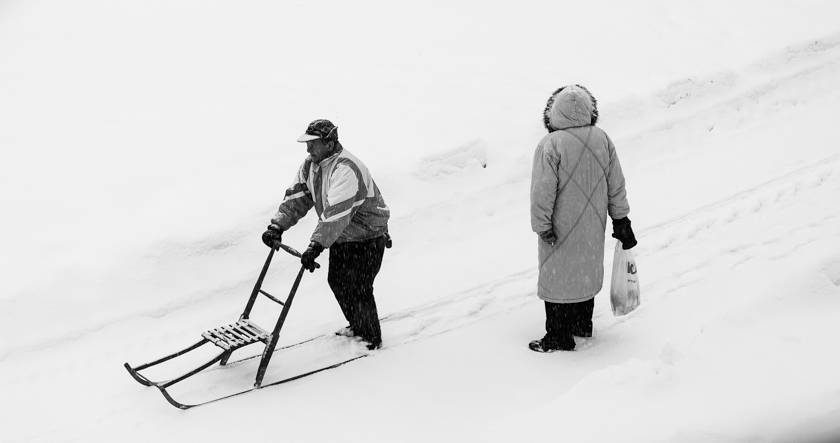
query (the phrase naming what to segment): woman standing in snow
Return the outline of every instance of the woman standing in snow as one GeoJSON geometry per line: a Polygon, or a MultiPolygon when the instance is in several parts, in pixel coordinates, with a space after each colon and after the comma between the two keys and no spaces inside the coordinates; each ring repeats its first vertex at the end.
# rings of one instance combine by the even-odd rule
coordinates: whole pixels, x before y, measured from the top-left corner
{"type": "Polygon", "coordinates": [[[544,123],[548,133],[537,146],[533,162],[530,201],[532,230],[538,234],[539,266],[538,296],[546,303],[546,334],[542,339],[531,341],[529,348],[540,353],[575,349],[574,336],[591,337],[594,297],[602,289],[604,273],[604,246],[607,214],[613,219],[613,237],[620,241],[624,249],[630,249],[637,244],[628,217],[629,210],[623,173],[613,143],[604,131],[595,126],[598,116],[596,101],[587,89],[579,85],[568,85],[551,94],[544,112],[544,123]]]}

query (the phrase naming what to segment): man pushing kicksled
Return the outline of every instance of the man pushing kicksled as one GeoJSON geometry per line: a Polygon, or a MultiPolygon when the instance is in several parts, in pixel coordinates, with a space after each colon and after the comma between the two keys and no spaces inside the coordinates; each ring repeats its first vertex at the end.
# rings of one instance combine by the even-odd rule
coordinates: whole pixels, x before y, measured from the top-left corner
{"type": "Polygon", "coordinates": [[[309,155],[299,169],[291,185],[285,192],[285,198],[262,237],[264,243],[272,248],[273,242],[281,240],[282,233],[296,224],[314,206],[320,220],[301,259],[302,265],[312,272],[315,268],[315,260],[325,248],[330,250],[328,276],[328,282],[349,325],[338,334],[359,337],[371,350],[379,348],[382,342],[380,325],[373,290],[374,280],[381,266],[385,248],[390,246],[387,224],[390,212],[367,167],[357,158],[343,147],[338,139],[337,127],[328,120],[319,119],[312,122],[297,141],[306,144],[309,155]]]}

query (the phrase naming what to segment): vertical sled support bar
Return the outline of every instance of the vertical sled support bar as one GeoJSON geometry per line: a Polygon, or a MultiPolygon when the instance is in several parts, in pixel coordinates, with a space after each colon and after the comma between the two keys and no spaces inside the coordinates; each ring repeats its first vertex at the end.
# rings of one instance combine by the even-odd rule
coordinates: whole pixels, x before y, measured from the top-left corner
{"type": "MultiPolygon", "coordinates": [[[[283,249],[283,250],[296,257],[300,258],[302,254],[293,248],[283,244],[278,241],[275,241],[270,251],[263,268],[255,285],[245,309],[240,317],[240,320],[244,320],[248,319],[251,311],[258,295],[260,294],[261,287],[274,254],[275,250],[283,249]]],[[[320,267],[317,263],[315,267],[320,267]]]]}
{"type": "Polygon", "coordinates": [[[248,319],[251,311],[261,288],[264,279],[266,275],[272,259],[275,249],[272,248],[269,253],[261,272],[251,294],[247,304],[241,316],[240,315],[240,320],[244,320],[248,319]]]}
{"type": "Polygon", "coordinates": [[[296,279],[273,331],[265,349],[258,369],[254,386],[258,388],[260,387],[267,368],[277,344],[279,337],[279,333],[284,323],[293,301],[294,297],[302,278],[303,273],[306,268],[302,265],[296,279]]]}

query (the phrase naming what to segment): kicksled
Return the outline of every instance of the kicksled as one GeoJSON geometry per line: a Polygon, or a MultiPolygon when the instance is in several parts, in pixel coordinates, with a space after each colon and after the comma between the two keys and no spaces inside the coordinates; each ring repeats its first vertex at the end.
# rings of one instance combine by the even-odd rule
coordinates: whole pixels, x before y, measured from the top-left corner
{"type": "Polygon", "coordinates": [[[290,247],[275,241],[275,248],[271,249],[243,312],[236,323],[216,328],[202,333],[200,341],[181,350],[148,363],[135,366],[125,363],[124,367],[135,380],[143,385],[156,387],[170,404],[180,409],[188,409],[254,391],[262,388],[279,385],[340,366],[347,363],[367,356],[367,354],[357,355],[343,361],[276,381],[264,383],[265,374],[274,353],[278,350],[298,346],[314,339],[277,349],[278,338],[291,306],[305,269],[301,266],[288,297],[284,302],[262,290],[262,285],[276,249],[281,249],[296,257],[300,257],[301,253],[290,247]],[[182,403],[174,399],[166,389],[204,371],[217,363],[221,366],[226,366],[233,352],[254,343],[260,343],[265,345],[255,377],[253,387],[220,397],[193,404],[182,403]],[[211,344],[221,349],[219,355],[180,376],[164,381],[152,381],[140,372],[186,354],[207,344],[211,344]],[[259,294],[264,296],[283,307],[272,331],[267,331],[250,320],[249,316],[259,294]]]}

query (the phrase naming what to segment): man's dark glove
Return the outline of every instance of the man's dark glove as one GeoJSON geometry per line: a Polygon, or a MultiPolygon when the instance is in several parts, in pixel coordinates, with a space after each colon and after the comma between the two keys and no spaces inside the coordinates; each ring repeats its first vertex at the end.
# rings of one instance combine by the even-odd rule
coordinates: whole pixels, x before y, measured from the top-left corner
{"type": "Polygon", "coordinates": [[[622,248],[626,250],[630,249],[637,245],[637,242],[631,227],[631,221],[626,217],[619,219],[613,219],[613,232],[612,237],[615,238],[622,243],[622,248]]]}
{"type": "Polygon", "coordinates": [[[264,233],[263,232],[262,239],[263,243],[270,248],[277,249],[274,245],[274,242],[281,242],[282,236],[282,229],[274,225],[269,225],[264,233]]]}
{"type": "Polygon", "coordinates": [[[553,229],[550,229],[543,232],[539,233],[540,238],[551,246],[553,247],[557,240],[556,234],[554,233],[553,229]]]}
{"type": "Polygon", "coordinates": [[[322,245],[317,242],[312,241],[301,257],[301,263],[305,268],[311,272],[314,272],[315,268],[318,267],[315,260],[321,253],[324,249],[322,245]]]}

